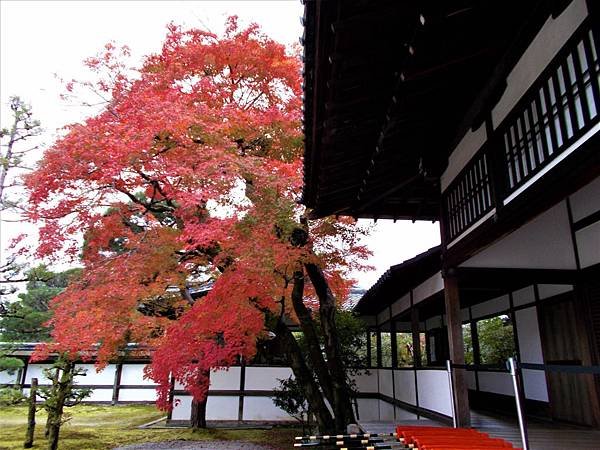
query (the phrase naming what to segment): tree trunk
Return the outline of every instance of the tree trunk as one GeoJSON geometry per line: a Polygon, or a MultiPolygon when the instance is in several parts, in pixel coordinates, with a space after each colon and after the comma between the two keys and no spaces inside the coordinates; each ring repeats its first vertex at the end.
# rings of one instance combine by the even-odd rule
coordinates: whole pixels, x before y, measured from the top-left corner
{"type": "MultiPolygon", "coordinates": [[[[51,424],[50,424],[52,416],[52,415],[48,410],[48,408],[46,408],[47,412],[47,418],[45,426],[44,436],[46,439],[49,437],[51,424]]],[[[53,375],[51,380],[52,382],[52,390],[55,391],[58,389],[58,385],[59,369],[56,369],[53,375]]]]}
{"type": "Polygon", "coordinates": [[[320,433],[329,433],[334,431],[334,421],[320,390],[314,379],[312,374],[305,361],[302,352],[290,330],[284,322],[278,321],[276,329],[277,339],[282,348],[282,353],[285,355],[297,381],[303,387],[310,410],[314,413],[320,433]]]}
{"type": "Polygon", "coordinates": [[[319,299],[319,310],[328,366],[332,381],[334,401],[333,405],[336,431],[344,433],[348,424],[356,422],[351,402],[352,393],[348,385],[345,368],[341,357],[340,346],[335,322],[336,304],[334,296],[330,289],[322,269],[315,264],[307,263],[305,267],[319,299]]]}
{"type": "Polygon", "coordinates": [[[35,423],[36,403],[38,380],[37,378],[32,378],[31,382],[29,398],[28,421],[28,425],[25,439],[24,444],[24,448],[32,448],[34,439],[35,423]]]}
{"type": "Polygon", "coordinates": [[[208,397],[208,392],[210,381],[210,371],[204,371],[201,375],[207,379],[205,396],[202,401],[192,400],[190,422],[192,429],[197,430],[206,428],[206,409],[208,397]]]}
{"type": "Polygon", "coordinates": [[[48,410],[48,422],[49,426],[48,433],[48,450],[57,450],[58,448],[59,435],[62,422],[64,407],[69,391],[73,381],[72,374],[74,367],[74,363],[67,363],[63,369],[58,382],[58,388],[55,403],[52,408],[48,410]]]}
{"type": "Polygon", "coordinates": [[[308,347],[308,351],[311,363],[323,392],[330,403],[333,404],[334,397],[330,374],[321,349],[319,338],[317,334],[311,312],[304,303],[304,272],[301,270],[294,272],[293,281],[294,279],[293,289],[291,295],[292,304],[308,347]]]}

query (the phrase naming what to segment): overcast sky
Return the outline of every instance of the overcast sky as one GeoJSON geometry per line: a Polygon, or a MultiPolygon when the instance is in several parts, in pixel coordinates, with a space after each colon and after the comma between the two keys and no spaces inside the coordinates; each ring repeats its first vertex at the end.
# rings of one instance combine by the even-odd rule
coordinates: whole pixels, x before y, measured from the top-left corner
{"type": "MultiPolygon", "coordinates": [[[[56,135],[56,130],[69,123],[81,121],[86,111],[66,104],[60,100],[61,86],[54,74],[66,79],[84,77],[83,60],[94,55],[109,41],[128,45],[134,57],[140,60],[144,55],[159,51],[165,32],[166,23],[172,22],[188,27],[208,28],[217,33],[222,29],[225,16],[237,14],[242,23],[256,22],[272,38],[289,45],[297,42],[302,33],[300,18],[304,10],[299,0],[242,1],[24,1],[0,0],[0,92],[2,107],[0,111],[2,127],[7,127],[10,120],[6,106],[10,95],[18,95],[31,104],[35,115],[46,129],[41,140],[49,145],[56,135]]],[[[370,263],[377,268],[372,273],[356,274],[361,287],[368,288],[391,265],[399,263],[439,243],[439,224],[379,221],[368,244],[375,254],[370,263]]],[[[27,226],[0,223],[0,249],[6,258],[6,245],[10,238],[27,226]]]]}

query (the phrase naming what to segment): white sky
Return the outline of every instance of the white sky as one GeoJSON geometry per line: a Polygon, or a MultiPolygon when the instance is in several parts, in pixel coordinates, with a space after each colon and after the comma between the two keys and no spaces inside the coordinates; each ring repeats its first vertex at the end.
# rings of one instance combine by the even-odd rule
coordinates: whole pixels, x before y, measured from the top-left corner
{"type": "MultiPolygon", "coordinates": [[[[94,55],[109,41],[128,45],[136,58],[159,50],[165,35],[165,25],[172,21],[183,26],[206,28],[218,33],[222,28],[226,16],[233,14],[239,15],[241,23],[257,22],[266,34],[285,44],[295,44],[302,33],[300,21],[303,11],[300,0],[241,1],[16,1],[0,0],[0,119],[3,127],[8,127],[10,119],[7,108],[8,96],[18,95],[32,105],[35,117],[41,121],[45,131],[42,137],[43,143],[50,144],[56,135],[56,130],[69,123],[79,121],[85,116],[83,110],[68,105],[60,100],[61,86],[54,73],[66,79],[86,77],[82,62],[86,58],[94,55]]],[[[367,245],[375,252],[370,264],[377,267],[372,273],[356,274],[360,287],[369,288],[390,265],[399,263],[439,243],[439,224],[380,221],[367,245]]],[[[4,260],[7,242],[18,233],[27,229],[26,225],[0,223],[0,249],[4,260]]]]}

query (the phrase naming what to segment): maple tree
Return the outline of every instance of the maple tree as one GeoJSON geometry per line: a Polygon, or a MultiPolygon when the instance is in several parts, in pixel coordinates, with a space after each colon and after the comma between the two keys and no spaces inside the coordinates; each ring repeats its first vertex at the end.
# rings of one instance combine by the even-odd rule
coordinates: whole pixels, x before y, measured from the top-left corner
{"type": "Polygon", "coordinates": [[[362,231],[351,218],[330,218],[308,222],[298,199],[302,183],[301,75],[299,57],[261,33],[257,26],[239,27],[236,17],[230,17],[222,36],[196,29],[186,30],[170,24],[161,52],[148,56],[137,71],[126,66],[127,49],[108,44],[103,54],[86,62],[97,78],[93,83],[68,82],[67,91],[87,86],[107,101],[102,111],[80,124],[70,125],[65,136],[47,150],[37,170],[27,177],[31,220],[41,222],[38,256],[66,255],[82,259],[85,268],[79,280],[53,300],[53,343],[39,349],[38,356],[51,351],[97,359],[102,366],[130,341],[155,348],[146,374],[159,384],[159,405],[168,409],[171,377],[179,382],[201,403],[206,397],[211,369],[227,367],[255,356],[258,341],[273,331],[323,430],[341,429],[355,420],[335,326],[336,299],[345,298],[351,283],[347,271],[361,267],[368,251],[358,243],[362,231]],[[297,321],[308,345],[310,365],[283,319],[297,321]],[[209,279],[215,280],[211,291],[199,301],[192,300],[187,285],[209,279]],[[332,405],[333,414],[327,409],[325,398],[332,405]],[[323,352],[317,334],[323,335],[323,352]]]}

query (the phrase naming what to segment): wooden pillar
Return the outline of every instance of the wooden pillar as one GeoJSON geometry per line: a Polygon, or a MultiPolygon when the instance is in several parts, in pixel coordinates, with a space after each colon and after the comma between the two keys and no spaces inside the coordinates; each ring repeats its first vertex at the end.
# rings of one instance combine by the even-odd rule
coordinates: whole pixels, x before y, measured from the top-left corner
{"type": "Polygon", "coordinates": [[[391,319],[391,307],[390,310],[390,336],[391,358],[391,364],[392,368],[398,368],[398,361],[397,354],[398,356],[397,339],[397,334],[396,325],[395,321],[391,319]]]}
{"type": "MultiPolygon", "coordinates": [[[[444,279],[445,305],[449,347],[449,356],[452,362],[456,364],[465,364],[462,328],[462,323],[460,311],[459,291],[457,277],[450,273],[446,273],[444,279]]],[[[462,427],[470,427],[470,413],[466,373],[465,369],[454,369],[454,384],[455,402],[458,426],[462,427]]]]}
{"type": "Polygon", "coordinates": [[[122,368],[122,362],[121,364],[120,362],[116,364],[115,370],[115,374],[113,384],[112,400],[111,403],[114,407],[119,401],[120,386],[121,382],[122,368]]]}
{"type": "Polygon", "coordinates": [[[421,353],[420,340],[419,317],[419,310],[414,306],[411,310],[411,328],[412,334],[413,356],[413,366],[418,368],[421,367],[421,353]]]}

